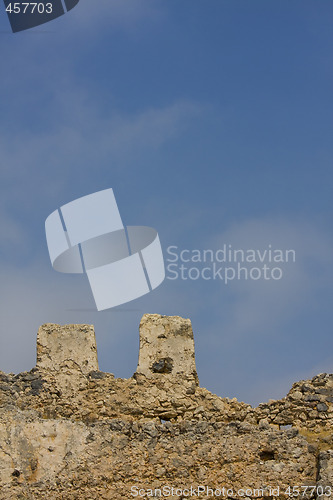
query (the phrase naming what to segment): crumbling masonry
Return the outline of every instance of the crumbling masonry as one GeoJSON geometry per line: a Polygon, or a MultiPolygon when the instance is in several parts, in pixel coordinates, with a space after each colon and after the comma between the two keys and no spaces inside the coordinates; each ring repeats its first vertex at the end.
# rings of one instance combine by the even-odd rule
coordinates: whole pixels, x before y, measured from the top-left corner
{"type": "Polygon", "coordinates": [[[131,379],[116,379],[112,374],[99,371],[94,330],[91,325],[66,325],[46,324],[39,329],[37,341],[37,366],[30,371],[16,375],[0,372],[0,500],[7,500],[71,500],[148,498],[152,496],[175,500],[189,497],[186,489],[192,487],[197,495],[198,485],[207,488],[198,498],[263,498],[267,499],[290,498],[288,487],[300,487],[299,499],[333,499],[333,375],[321,374],[311,380],[295,383],[286,398],[252,407],[235,399],[221,398],[199,386],[195,363],[193,334],[190,319],[155,315],[143,315],[140,327],[140,354],[136,372],[131,379]]]}

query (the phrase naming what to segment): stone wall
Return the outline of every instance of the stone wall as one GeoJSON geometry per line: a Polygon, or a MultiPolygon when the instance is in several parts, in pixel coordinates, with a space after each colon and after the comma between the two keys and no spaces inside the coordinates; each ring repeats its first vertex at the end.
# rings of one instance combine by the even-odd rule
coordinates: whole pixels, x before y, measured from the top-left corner
{"type": "Polygon", "coordinates": [[[150,498],[156,488],[156,497],[174,499],[188,498],[186,488],[192,487],[193,498],[290,498],[288,487],[304,486],[299,498],[328,498],[329,487],[333,487],[333,400],[333,375],[321,374],[311,380],[295,383],[285,399],[253,407],[235,399],[221,398],[199,386],[195,365],[193,334],[190,321],[182,318],[145,314],[140,325],[140,350],[138,368],[131,379],[117,379],[112,374],[99,372],[93,328],[89,325],[43,325],[37,334],[37,366],[29,372],[16,375],[0,373],[0,500],[27,499],[69,500],[150,498]],[[207,489],[198,496],[198,485],[207,489]],[[238,490],[248,488],[246,494],[238,490]]]}

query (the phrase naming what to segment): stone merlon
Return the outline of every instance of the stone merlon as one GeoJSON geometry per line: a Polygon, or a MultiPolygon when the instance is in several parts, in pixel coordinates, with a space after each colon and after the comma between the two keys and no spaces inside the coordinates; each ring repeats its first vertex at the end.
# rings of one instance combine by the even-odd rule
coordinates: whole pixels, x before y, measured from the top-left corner
{"type": "Polygon", "coordinates": [[[98,364],[96,342],[94,328],[92,325],[66,325],[62,326],[55,324],[44,324],[39,328],[37,336],[37,360],[36,367],[42,369],[53,371],[57,371],[69,363],[74,363],[81,369],[82,373],[86,374],[94,370],[98,370],[98,364]]]}
{"type": "Polygon", "coordinates": [[[172,377],[181,377],[187,380],[192,379],[198,383],[195,361],[194,341],[191,321],[177,316],[164,316],[156,314],[145,314],[140,323],[140,340],[139,359],[136,374],[144,375],[148,378],[158,379],[162,376],[169,375],[172,377]]]}

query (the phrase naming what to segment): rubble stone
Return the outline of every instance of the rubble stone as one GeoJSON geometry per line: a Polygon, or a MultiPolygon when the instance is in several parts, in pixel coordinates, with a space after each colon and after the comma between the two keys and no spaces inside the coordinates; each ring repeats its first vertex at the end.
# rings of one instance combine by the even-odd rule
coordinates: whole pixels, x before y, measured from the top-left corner
{"type": "Polygon", "coordinates": [[[140,352],[138,368],[131,379],[117,379],[111,373],[99,372],[94,332],[92,325],[43,325],[38,332],[37,347],[37,366],[30,371],[16,375],[0,373],[0,500],[98,500],[123,500],[133,498],[161,497],[170,500],[188,498],[181,490],[202,485],[215,491],[215,497],[206,489],[198,498],[252,499],[285,499],[293,497],[287,488],[310,484],[316,488],[311,497],[311,488],[302,495],[303,499],[328,498],[328,488],[333,488],[333,405],[332,400],[333,374],[320,374],[312,379],[295,383],[285,398],[264,403],[255,408],[236,399],[222,398],[199,386],[195,366],[193,332],[190,321],[177,317],[145,315],[140,323],[140,352]],[[166,485],[180,491],[176,494],[158,494],[166,485]],[[224,495],[218,494],[219,488],[230,489],[224,495]],[[309,399],[309,395],[318,395],[319,399],[309,399]],[[146,496],[137,494],[139,488],[146,496]]]}

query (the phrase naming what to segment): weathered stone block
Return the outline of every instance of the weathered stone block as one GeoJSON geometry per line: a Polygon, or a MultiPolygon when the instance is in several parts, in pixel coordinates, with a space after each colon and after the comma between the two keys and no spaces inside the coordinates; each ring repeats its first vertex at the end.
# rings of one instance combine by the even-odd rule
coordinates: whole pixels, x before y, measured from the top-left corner
{"type": "Polygon", "coordinates": [[[85,374],[98,369],[98,364],[96,342],[94,328],[92,325],[70,325],[44,324],[39,328],[37,338],[37,368],[54,371],[58,371],[65,365],[73,365],[73,362],[85,374]]]}
{"type": "Polygon", "coordinates": [[[145,314],[140,323],[140,342],[139,359],[136,373],[144,375],[149,378],[159,378],[169,376],[173,376],[181,377],[185,379],[193,379],[198,383],[195,361],[194,341],[191,321],[177,316],[164,316],[156,314],[145,314]]]}

